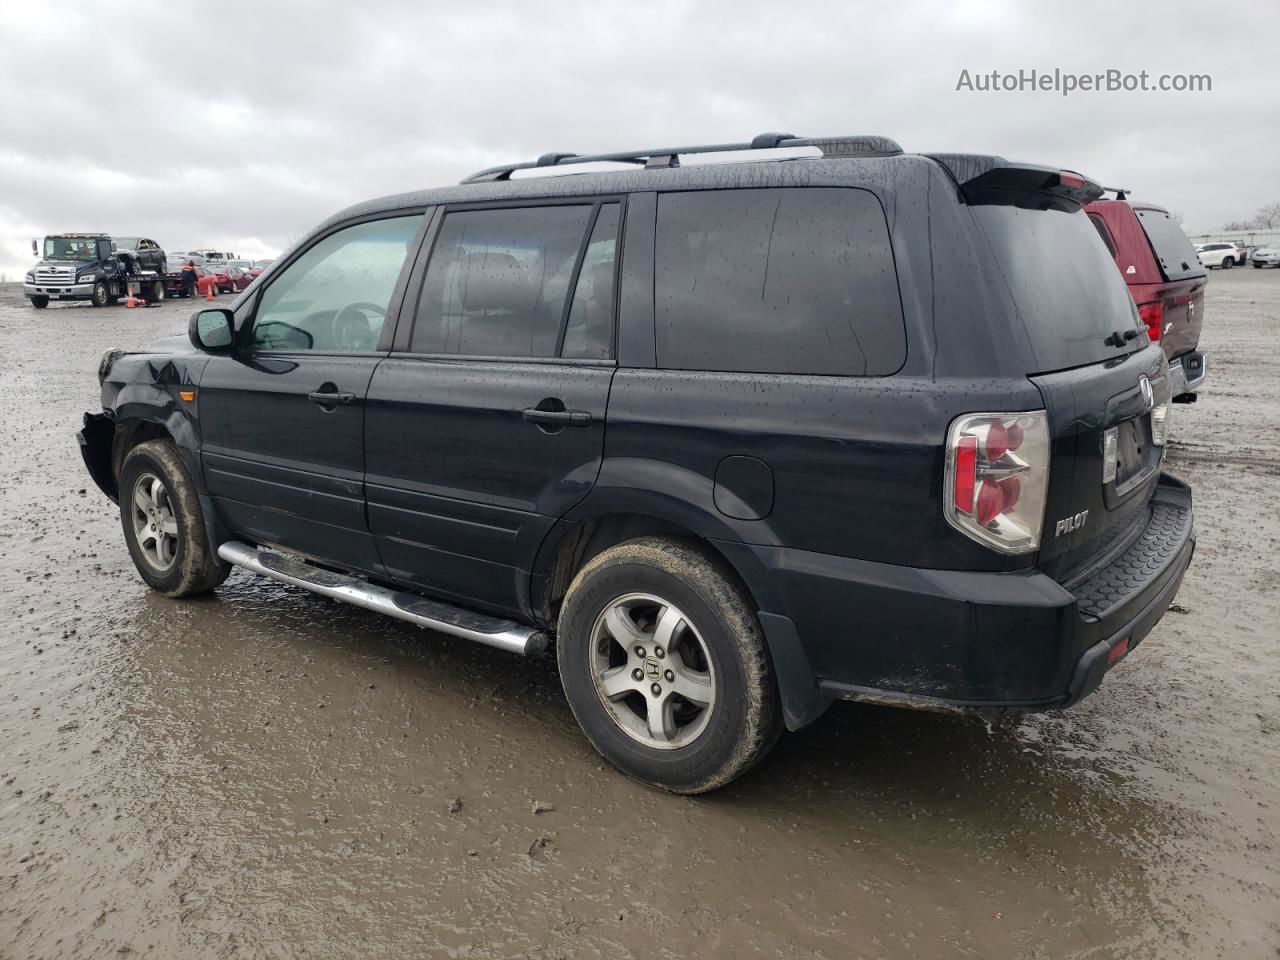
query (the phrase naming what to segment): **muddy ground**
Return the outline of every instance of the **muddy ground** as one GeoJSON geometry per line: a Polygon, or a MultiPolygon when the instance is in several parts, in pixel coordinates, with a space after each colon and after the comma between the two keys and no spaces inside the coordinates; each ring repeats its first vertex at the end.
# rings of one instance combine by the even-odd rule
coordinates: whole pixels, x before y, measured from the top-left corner
{"type": "Polygon", "coordinates": [[[171,602],[149,593],[132,570],[115,510],[84,474],[74,437],[82,410],[97,408],[96,364],[101,351],[184,330],[189,307],[30,310],[10,284],[0,297],[0,957],[659,957],[1277,957],[1280,938],[1280,270],[1213,273],[1203,345],[1212,353],[1211,386],[1197,405],[1174,407],[1169,469],[1195,484],[1199,550],[1173,611],[1088,701],[1066,713],[1025,718],[997,728],[941,716],[841,703],[807,731],[786,737],[759,770],[709,798],[681,799],[640,787],[604,766],[575,727],[550,659],[530,661],[436,635],[238,572],[208,600],[171,602]]]}

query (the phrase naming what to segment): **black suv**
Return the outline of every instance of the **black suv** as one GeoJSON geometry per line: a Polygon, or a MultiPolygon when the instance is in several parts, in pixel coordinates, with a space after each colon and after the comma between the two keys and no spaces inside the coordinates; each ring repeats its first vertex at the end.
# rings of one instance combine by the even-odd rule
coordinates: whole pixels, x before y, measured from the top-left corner
{"type": "Polygon", "coordinates": [[[836,698],[959,712],[1048,709],[1076,703],[1154,627],[1177,590],[1194,548],[1190,489],[1161,471],[1169,411],[1169,370],[1082,206],[1102,191],[1081,175],[987,156],[909,154],[880,137],[811,139],[768,134],[743,143],[581,156],[561,154],[483,171],[457,186],[362,203],[331,218],[251,285],[233,307],[195,313],[186,340],[102,358],[103,414],[88,414],[80,439],[89,473],[119,505],[126,541],[143,580],[165,595],[184,596],[215,588],[235,565],[428,627],[529,655],[554,645],[568,701],[591,742],[626,774],[673,791],[695,794],[728,782],[762,757],[783,729],[808,725],[836,698]],[[566,175],[600,160],[623,169],[566,175]]]}

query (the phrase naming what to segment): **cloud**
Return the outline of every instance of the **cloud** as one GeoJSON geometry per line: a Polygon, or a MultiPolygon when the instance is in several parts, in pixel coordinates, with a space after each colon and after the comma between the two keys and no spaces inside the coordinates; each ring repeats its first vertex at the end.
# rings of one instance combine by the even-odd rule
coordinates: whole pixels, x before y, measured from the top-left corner
{"type": "Polygon", "coordinates": [[[265,252],[280,248],[337,209],[367,197],[456,181],[477,168],[555,150],[583,152],[672,143],[739,141],[765,129],[805,134],[884,133],[911,150],[968,150],[1069,167],[1185,212],[1187,226],[1209,228],[1273,200],[1280,79],[1271,46],[1280,26],[1280,7],[1260,4],[1233,16],[1212,15],[1202,3],[1026,5],[987,0],[931,4],[594,2],[526,3],[241,3],[166,8],[162,16],[121,20],[114,8],[9,1],[0,30],[0,268],[11,277],[27,269],[30,233],[90,229],[149,236],[174,249],[258,241],[265,252]],[[1030,69],[1212,74],[1211,93],[1080,94],[955,92],[959,72],[1030,69]]]}

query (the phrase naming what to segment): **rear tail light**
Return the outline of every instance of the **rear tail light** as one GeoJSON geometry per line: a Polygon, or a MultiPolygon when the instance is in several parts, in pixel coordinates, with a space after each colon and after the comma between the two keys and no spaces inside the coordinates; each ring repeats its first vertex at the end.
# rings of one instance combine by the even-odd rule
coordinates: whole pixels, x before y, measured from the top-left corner
{"type": "Polygon", "coordinates": [[[1159,341],[1162,333],[1163,317],[1164,308],[1161,302],[1146,303],[1139,306],[1138,310],[1141,321],[1146,327],[1150,340],[1154,342],[1159,341]]]}
{"type": "Polygon", "coordinates": [[[964,415],[954,420],[948,431],[944,505],[947,522],[971,538],[1004,554],[1022,554],[1037,549],[1042,528],[1050,457],[1046,411],[1021,413],[988,413],[964,415]]]}
{"type": "Polygon", "coordinates": [[[1102,481],[1104,485],[1114,483],[1117,477],[1118,455],[1118,428],[1112,427],[1105,430],[1103,437],[1103,458],[1102,481]]]}
{"type": "Polygon", "coordinates": [[[1153,407],[1150,414],[1151,420],[1152,443],[1157,446],[1164,446],[1168,435],[1169,403],[1164,403],[1153,407]]]}

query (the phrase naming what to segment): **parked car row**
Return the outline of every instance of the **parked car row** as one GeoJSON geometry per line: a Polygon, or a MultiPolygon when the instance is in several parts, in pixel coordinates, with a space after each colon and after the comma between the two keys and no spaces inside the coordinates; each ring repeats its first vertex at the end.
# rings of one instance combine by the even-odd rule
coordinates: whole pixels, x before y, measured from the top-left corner
{"type": "Polygon", "coordinates": [[[1237,242],[1215,242],[1198,244],[1195,249],[1202,264],[1208,268],[1230,269],[1247,263],[1256,268],[1280,266],[1280,244],[1270,244],[1250,246],[1237,242]]]}
{"type": "Polygon", "coordinates": [[[170,295],[183,296],[186,288],[182,276],[184,266],[190,264],[194,267],[197,278],[197,290],[201,296],[207,296],[211,289],[215,295],[222,293],[237,293],[244,290],[272,261],[268,259],[259,261],[241,260],[226,261],[219,259],[210,260],[205,252],[170,253],[171,262],[166,279],[170,295]]]}
{"type": "Polygon", "coordinates": [[[202,251],[167,253],[156,241],[142,237],[115,237],[100,233],[62,233],[31,241],[33,254],[43,258],[24,276],[24,294],[35,309],[43,309],[52,301],[88,300],[98,307],[113,305],[125,296],[137,296],[149,302],[186,294],[182,268],[190,262],[196,270],[196,288],[200,295],[241,292],[270,264],[271,260],[237,260],[217,251],[202,251]]]}
{"type": "Polygon", "coordinates": [[[119,506],[123,536],[140,577],[161,595],[184,597],[218,588],[234,565],[333,598],[520,655],[554,649],[569,706],[595,749],[632,777],[678,793],[700,793],[726,784],[764,757],[784,728],[802,729],[838,699],[958,713],[1052,710],[1078,703],[1155,628],[1176,594],[1196,547],[1190,487],[1162,471],[1174,395],[1193,386],[1206,271],[1178,226],[1159,206],[1102,200],[1103,188],[1080,173],[981,155],[907,153],[889,138],[760,136],[751,141],[590,156],[560,153],[476,172],[459,186],[383,198],[338,213],[302,241],[230,309],[196,310],[185,341],[105,354],[100,366],[101,409],[87,414],[79,442],[90,476],[119,506]],[[600,159],[630,161],[628,171],[576,172],[600,159]],[[741,162],[738,152],[777,149],[776,162],[741,162]],[[680,163],[681,155],[712,153],[718,163],[680,163]],[[549,177],[511,177],[535,165],[549,177]]]}

